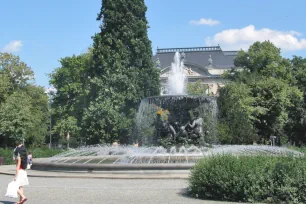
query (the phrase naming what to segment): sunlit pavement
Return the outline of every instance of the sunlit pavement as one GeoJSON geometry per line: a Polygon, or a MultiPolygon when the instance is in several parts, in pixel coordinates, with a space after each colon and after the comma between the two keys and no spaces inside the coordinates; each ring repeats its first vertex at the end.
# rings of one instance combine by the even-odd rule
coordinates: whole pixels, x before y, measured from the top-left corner
{"type": "MultiPolygon", "coordinates": [[[[30,185],[25,188],[25,194],[28,198],[27,204],[72,204],[76,203],[81,204],[93,203],[114,204],[147,204],[165,203],[184,204],[199,204],[214,204],[223,203],[225,202],[206,201],[200,200],[186,196],[185,193],[188,184],[186,179],[116,179],[70,178],[55,178],[29,177],[30,185]]],[[[18,200],[4,197],[7,185],[14,177],[10,175],[0,175],[0,204],[12,204],[18,200]]]]}

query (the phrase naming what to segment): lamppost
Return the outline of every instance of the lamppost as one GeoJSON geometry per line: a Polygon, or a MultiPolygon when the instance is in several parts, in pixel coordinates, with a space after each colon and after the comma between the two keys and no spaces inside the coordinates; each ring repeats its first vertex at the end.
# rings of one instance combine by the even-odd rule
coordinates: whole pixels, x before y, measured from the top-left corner
{"type": "Polygon", "coordinates": [[[70,135],[68,130],[67,136],[67,140],[68,144],[67,145],[67,149],[69,149],[69,145],[70,135]]]}
{"type": "Polygon", "coordinates": [[[278,137],[274,136],[270,136],[271,144],[271,146],[275,146],[275,139],[278,137]]]}
{"type": "Polygon", "coordinates": [[[50,139],[49,144],[49,149],[53,148],[52,147],[52,132],[51,134],[52,126],[52,117],[51,104],[51,100],[49,100],[48,107],[49,105],[50,119],[49,134],[49,141],[50,139]]]}
{"type": "Polygon", "coordinates": [[[50,87],[46,89],[45,92],[48,96],[48,106],[50,114],[50,122],[49,126],[50,124],[49,131],[49,147],[51,150],[52,146],[52,108],[51,106],[53,97],[57,90],[55,88],[51,87],[50,87]]]}

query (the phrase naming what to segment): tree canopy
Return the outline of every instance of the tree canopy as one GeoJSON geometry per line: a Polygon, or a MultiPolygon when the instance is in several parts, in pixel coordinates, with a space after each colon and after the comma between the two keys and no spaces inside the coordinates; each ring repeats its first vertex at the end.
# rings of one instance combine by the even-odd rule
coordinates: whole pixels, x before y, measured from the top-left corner
{"type": "Polygon", "coordinates": [[[64,130],[68,131],[74,129],[72,137],[77,138],[80,143],[90,144],[103,143],[110,143],[115,140],[119,140],[123,143],[128,143],[132,131],[136,110],[142,98],[153,95],[159,95],[159,71],[153,66],[151,41],[148,38],[147,32],[148,24],[145,14],[147,9],[143,0],[123,1],[107,0],[103,0],[101,9],[98,15],[97,20],[101,21],[100,32],[93,37],[93,46],[88,53],[77,56],[68,57],[61,59],[61,67],[54,71],[50,76],[50,82],[58,90],[53,100],[53,105],[55,113],[56,123],[54,127],[54,134],[61,135],[64,130]],[[69,128],[64,128],[62,124],[68,124],[69,128]]]}
{"type": "MultiPolygon", "coordinates": [[[[101,22],[100,31],[93,36],[93,45],[85,53],[70,56],[60,59],[60,66],[49,75],[51,84],[56,90],[49,99],[46,94],[44,88],[36,85],[32,69],[17,56],[9,53],[0,53],[0,142],[5,145],[13,145],[13,140],[23,138],[26,143],[39,146],[44,144],[50,127],[50,114],[52,114],[52,138],[55,143],[66,143],[68,134],[74,141],[76,145],[119,142],[127,144],[131,142],[136,111],[142,98],[160,94],[159,70],[154,67],[152,59],[152,46],[147,34],[148,25],[144,0],[102,0],[102,5],[96,20],[101,22]]],[[[295,56],[291,59],[282,57],[281,50],[268,41],[263,42],[256,42],[246,51],[240,50],[234,62],[236,69],[226,72],[223,76],[228,82],[219,90],[218,103],[219,108],[217,130],[220,143],[235,144],[267,143],[272,135],[278,136],[281,143],[289,143],[301,145],[306,143],[306,58],[295,56]]],[[[201,86],[199,81],[187,86],[188,94],[207,95],[208,86],[201,86]]]]}
{"type": "Polygon", "coordinates": [[[145,14],[147,9],[143,0],[123,1],[107,0],[103,0],[101,9],[96,20],[102,21],[101,27],[101,32],[94,36],[93,53],[93,63],[89,70],[91,74],[90,93],[90,104],[85,113],[84,120],[84,125],[88,136],[92,142],[112,142],[116,140],[127,143],[131,134],[136,111],[141,99],[148,96],[159,94],[159,74],[158,70],[154,68],[152,58],[152,49],[150,41],[147,34],[148,23],[145,14]]]}
{"type": "Polygon", "coordinates": [[[255,43],[246,51],[240,51],[235,60],[235,65],[242,69],[233,70],[225,74],[224,77],[231,80],[231,83],[221,88],[219,100],[221,128],[221,135],[226,136],[230,140],[236,137],[240,137],[240,143],[265,142],[269,141],[270,136],[275,135],[280,137],[282,142],[301,143],[301,123],[305,107],[305,102],[303,103],[304,84],[304,75],[302,70],[305,69],[304,59],[295,57],[291,60],[283,58],[280,53],[280,49],[276,47],[269,41],[255,43]],[[248,130],[252,130],[256,137],[252,137],[252,140],[243,140],[247,135],[252,136],[248,133],[242,135],[238,132],[246,128],[248,124],[248,130]],[[245,116],[246,120],[242,120],[241,111],[245,116]],[[235,100],[230,100],[235,96],[235,100]],[[245,90],[241,90],[243,86],[245,90]],[[245,99],[248,103],[244,103],[245,99]]]}
{"type": "Polygon", "coordinates": [[[34,85],[34,74],[32,70],[28,65],[21,61],[19,57],[8,53],[0,53],[0,129],[0,141],[5,146],[14,144],[14,140],[22,138],[24,139],[26,143],[34,145],[43,145],[45,142],[45,138],[48,128],[48,100],[47,96],[44,92],[44,88],[34,85]]]}

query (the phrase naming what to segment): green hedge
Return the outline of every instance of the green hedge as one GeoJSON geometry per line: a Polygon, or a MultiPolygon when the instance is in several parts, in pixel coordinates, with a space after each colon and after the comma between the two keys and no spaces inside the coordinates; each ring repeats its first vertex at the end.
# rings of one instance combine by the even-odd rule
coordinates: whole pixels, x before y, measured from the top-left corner
{"type": "MultiPolygon", "coordinates": [[[[53,156],[60,153],[64,151],[65,150],[57,149],[50,149],[46,147],[44,148],[31,148],[27,149],[27,153],[32,152],[33,154],[33,158],[44,158],[53,156]]],[[[7,149],[0,148],[0,157],[4,157],[4,161],[6,165],[15,164],[15,163],[13,160],[13,152],[14,148],[5,148],[7,149]]]]}
{"type": "Polygon", "coordinates": [[[14,163],[13,158],[13,149],[11,149],[7,148],[7,149],[0,148],[0,157],[4,157],[4,164],[12,164],[14,163]]]}
{"type": "Polygon", "coordinates": [[[260,202],[283,203],[306,203],[306,158],[259,156],[242,156],[238,157],[226,155],[219,155],[206,158],[202,160],[193,167],[191,171],[191,176],[189,179],[189,187],[190,193],[194,196],[205,199],[241,202],[260,202]]]}

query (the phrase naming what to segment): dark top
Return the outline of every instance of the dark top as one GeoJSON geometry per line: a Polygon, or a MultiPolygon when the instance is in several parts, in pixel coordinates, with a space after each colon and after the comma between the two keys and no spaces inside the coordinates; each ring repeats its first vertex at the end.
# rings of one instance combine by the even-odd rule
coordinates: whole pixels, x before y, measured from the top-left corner
{"type": "Polygon", "coordinates": [[[18,159],[19,156],[21,159],[21,163],[20,168],[25,169],[27,168],[27,155],[25,147],[23,145],[19,147],[17,147],[15,148],[14,153],[15,158],[18,159]]]}

